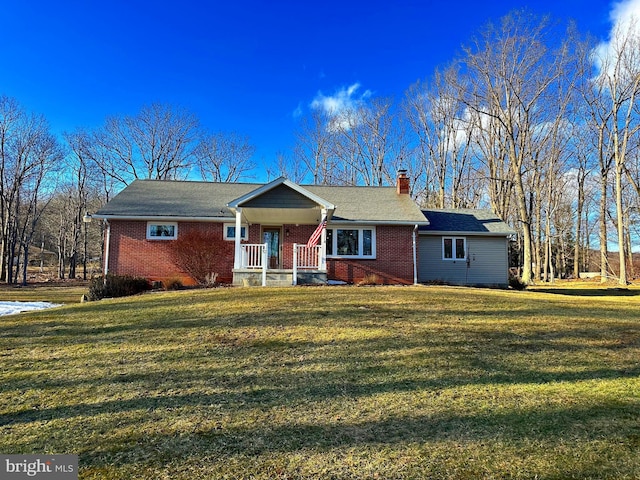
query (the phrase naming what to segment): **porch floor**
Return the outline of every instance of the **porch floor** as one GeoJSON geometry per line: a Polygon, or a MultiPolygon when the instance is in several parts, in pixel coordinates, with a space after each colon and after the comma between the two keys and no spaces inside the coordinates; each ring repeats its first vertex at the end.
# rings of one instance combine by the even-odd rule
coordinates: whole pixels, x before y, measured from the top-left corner
{"type": "MultiPolygon", "coordinates": [[[[258,269],[233,269],[233,285],[242,286],[262,286],[262,270],[258,269]]],[[[266,273],[266,286],[289,286],[293,285],[293,269],[268,269],[266,273]]],[[[314,270],[298,270],[297,279],[297,284],[302,285],[315,284],[319,285],[327,283],[327,275],[326,271],[314,270]]]]}

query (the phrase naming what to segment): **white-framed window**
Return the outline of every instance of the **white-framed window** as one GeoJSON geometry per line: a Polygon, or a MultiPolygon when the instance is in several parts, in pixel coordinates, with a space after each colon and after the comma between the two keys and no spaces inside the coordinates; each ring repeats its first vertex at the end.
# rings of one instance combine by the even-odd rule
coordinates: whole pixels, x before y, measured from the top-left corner
{"type": "Polygon", "coordinates": [[[147,239],[152,240],[176,240],[178,233],[178,227],[177,223],[173,222],[147,222],[147,231],[146,235],[147,239]]]}
{"type": "Polygon", "coordinates": [[[327,257],[339,258],[344,257],[355,258],[372,259],[376,258],[376,232],[375,227],[352,227],[348,228],[328,228],[326,231],[326,245],[327,257]]]}
{"type": "Polygon", "coordinates": [[[443,260],[464,260],[466,257],[466,237],[442,237],[442,250],[443,260]]]}
{"type": "MultiPolygon", "coordinates": [[[[223,227],[224,230],[223,235],[225,240],[235,240],[236,228],[236,223],[225,223],[223,227]]],[[[241,224],[241,239],[246,241],[248,238],[248,226],[245,224],[241,224]]]]}

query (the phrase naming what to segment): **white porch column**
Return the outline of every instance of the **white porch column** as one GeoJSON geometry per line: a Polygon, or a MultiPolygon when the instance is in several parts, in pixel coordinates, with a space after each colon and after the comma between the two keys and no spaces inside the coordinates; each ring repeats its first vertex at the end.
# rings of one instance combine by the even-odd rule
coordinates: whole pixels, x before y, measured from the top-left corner
{"type": "MultiPolygon", "coordinates": [[[[327,268],[326,263],[326,240],[327,234],[326,236],[327,225],[322,231],[321,236],[321,241],[319,269],[322,271],[326,271],[327,268]]],[[[321,214],[321,218],[327,219],[327,209],[322,209],[321,214]]]]}
{"type": "Polygon", "coordinates": [[[234,269],[240,269],[242,265],[241,238],[242,238],[241,232],[242,220],[242,210],[241,206],[236,208],[235,237],[235,244],[234,269]]]}
{"type": "Polygon", "coordinates": [[[298,244],[294,242],[293,247],[293,268],[292,281],[292,285],[296,286],[297,284],[297,278],[298,248],[298,244]]]}

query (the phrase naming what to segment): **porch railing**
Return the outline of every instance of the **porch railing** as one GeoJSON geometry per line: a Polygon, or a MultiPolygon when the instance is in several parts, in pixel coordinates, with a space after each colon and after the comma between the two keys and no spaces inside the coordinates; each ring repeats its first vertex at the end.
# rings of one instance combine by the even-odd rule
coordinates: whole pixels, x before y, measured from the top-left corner
{"type": "Polygon", "coordinates": [[[293,285],[297,285],[297,276],[298,270],[323,270],[323,262],[321,250],[321,246],[317,245],[312,247],[308,247],[304,244],[300,244],[294,243],[293,248],[293,277],[292,281],[293,285]]]}
{"type": "Polygon", "coordinates": [[[242,253],[241,258],[241,268],[252,269],[262,269],[262,286],[266,286],[267,258],[267,243],[263,244],[241,244],[242,253]]]}

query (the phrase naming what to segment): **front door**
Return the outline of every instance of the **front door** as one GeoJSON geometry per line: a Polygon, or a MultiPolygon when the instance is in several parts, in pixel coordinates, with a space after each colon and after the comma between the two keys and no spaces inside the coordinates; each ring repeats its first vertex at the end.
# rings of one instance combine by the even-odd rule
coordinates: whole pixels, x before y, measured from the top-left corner
{"type": "Polygon", "coordinates": [[[280,258],[280,228],[263,228],[263,243],[267,243],[267,269],[281,269],[280,258]]]}

